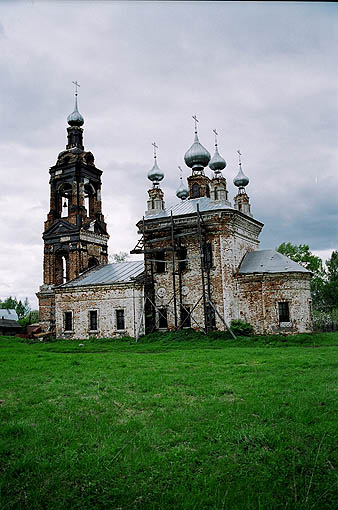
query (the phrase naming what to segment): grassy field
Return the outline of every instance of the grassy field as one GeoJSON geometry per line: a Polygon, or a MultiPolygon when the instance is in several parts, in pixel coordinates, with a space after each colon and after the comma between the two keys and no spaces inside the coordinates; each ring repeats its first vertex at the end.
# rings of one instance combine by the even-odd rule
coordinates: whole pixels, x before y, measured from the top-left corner
{"type": "Polygon", "coordinates": [[[337,504],[338,485],[337,466],[338,333],[303,335],[287,338],[272,337],[229,340],[220,335],[207,338],[201,335],[184,332],[179,334],[154,335],[139,341],[123,340],[62,341],[46,343],[34,343],[7,337],[0,337],[1,400],[0,459],[1,509],[232,509],[334,509],[337,504]]]}

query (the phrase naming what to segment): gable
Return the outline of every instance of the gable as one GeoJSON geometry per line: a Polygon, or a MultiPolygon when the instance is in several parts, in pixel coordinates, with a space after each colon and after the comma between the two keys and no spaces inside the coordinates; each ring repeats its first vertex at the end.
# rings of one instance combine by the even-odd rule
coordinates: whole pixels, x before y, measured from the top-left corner
{"type": "Polygon", "coordinates": [[[54,237],[55,235],[59,236],[64,235],[68,235],[73,233],[78,232],[78,227],[75,226],[63,219],[59,219],[50,227],[44,232],[43,237],[44,238],[54,237]]]}

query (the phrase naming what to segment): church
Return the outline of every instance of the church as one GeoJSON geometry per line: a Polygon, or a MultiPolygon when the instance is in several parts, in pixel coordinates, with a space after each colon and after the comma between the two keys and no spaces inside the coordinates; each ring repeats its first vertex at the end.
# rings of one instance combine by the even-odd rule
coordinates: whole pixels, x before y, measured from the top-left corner
{"type": "Polygon", "coordinates": [[[164,177],[157,161],[157,147],[154,142],[154,163],[147,176],[151,182],[145,214],[137,223],[139,240],[130,253],[142,255],[142,260],[108,264],[108,233],[102,210],[101,193],[101,170],[96,167],[93,154],[83,148],[83,118],[78,109],[76,92],[74,110],[68,117],[66,149],[59,153],[56,164],[50,168],[50,206],[43,234],[44,250],[43,282],[38,293],[40,320],[44,327],[58,338],[108,338],[128,335],[135,338],[155,330],[177,330],[183,328],[192,328],[207,333],[212,330],[228,331],[232,320],[240,319],[251,324],[256,334],[299,333],[312,331],[312,315],[310,285],[311,273],[303,267],[274,250],[259,250],[259,236],[264,224],[252,216],[250,200],[246,190],[249,180],[243,171],[240,151],[238,173],[233,181],[238,190],[232,204],[229,199],[226,178],[222,175],[227,163],[219,153],[216,129],[214,156],[199,141],[196,116],[194,141],[184,156],[184,162],[191,172],[186,185],[181,178],[177,194],[177,203],[167,209],[161,183],[164,177]],[[205,172],[209,166],[211,177],[205,172]]]}

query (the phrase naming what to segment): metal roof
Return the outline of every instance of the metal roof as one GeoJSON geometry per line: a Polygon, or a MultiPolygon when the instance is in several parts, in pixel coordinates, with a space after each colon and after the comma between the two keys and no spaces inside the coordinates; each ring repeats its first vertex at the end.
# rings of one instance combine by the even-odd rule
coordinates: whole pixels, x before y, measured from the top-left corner
{"type": "Polygon", "coordinates": [[[0,309],[0,319],[5,319],[18,321],[18,316],[16,311],[14,310],[16,309],[0,309]]]}
{"type": "Polygon", "coordinates": [[[144,263],[142,259],[141,261],[135,261],[118,263],[114,263],[98,266],[95,267],[87,271],[75,279],[60,286],[62,288],[69,288],[83,286],[100,285],[118,283],[125,283],[132,282],[134,279],[142,274],[144,270],[144,263]]]}
{"type": "Polygon", "coordinates": [[[207,197],[201,197],[199,198],[182,200],[178,203],[163,210],[157,213],[153,214],[148,214],[145,216],[145,220],[170,217],[172,211],[173,216],[177,216],[196,213],[197,211],[197,203],[199,206],[200,212],[215,210],[219,210],[234,209],[230,206],[229,202],[227,203],[219,201],[215,201],[207,197]]]}
{"type": "Polygon", "coordinates": [[[259,251],[248,252],[244,257],[239,270],[239,274],[264,273],[288,273],[292,272],[311,273],[309,271],[299,264],[278,252],[274,250],[257,250],[259,251]]]}

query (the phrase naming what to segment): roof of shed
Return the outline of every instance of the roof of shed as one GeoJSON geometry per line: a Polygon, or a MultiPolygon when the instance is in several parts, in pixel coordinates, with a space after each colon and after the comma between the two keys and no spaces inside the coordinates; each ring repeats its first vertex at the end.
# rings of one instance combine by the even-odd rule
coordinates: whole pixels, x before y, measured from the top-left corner
{"type": "Polygon", "coordinates": [[[22,329],[20,325],[16,320],[2,319],[1,315],[0,317],[0,326],[1,328],[12,329],[20,330],[22,329]]]}
{"type": "Polygon", "coordinates": [[[257,250],[259,251],[248,252],[244,257],[239,270],[239,274],[264,273],[285,273],[298,272],[311,274],[310,272],[302,266],[280,253],[273,250],[257,250]]]}
{"type": "Polygon", "coordinates": [[[96,285],[100,285],[118,283],[126,283],[134,281],[136,277],[140,276],[144,270],[144,262],[143,261],[137,261],[114,263],[98,266],[95,267],[84,273],[73,280],[66,283],[60,286],[61,288],[65,288],[96,285]]]}

